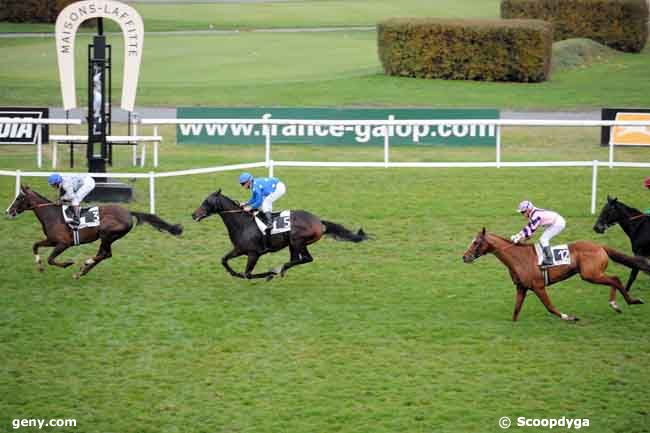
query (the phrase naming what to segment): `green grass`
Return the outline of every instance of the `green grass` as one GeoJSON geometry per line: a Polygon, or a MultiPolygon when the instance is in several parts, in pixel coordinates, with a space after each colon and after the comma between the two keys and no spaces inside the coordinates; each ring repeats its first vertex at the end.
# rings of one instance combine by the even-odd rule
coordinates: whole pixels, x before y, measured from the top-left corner
{"type": "MultiPolygon", "coordinates": [[[[497,420],[502,416],[590,418],[590,432],[644,432],[650,423],[647,401],[648,325],[647,306],[628,307],[618,316],[607,307],[607,289],[574,279],[550,288],[550,297],[560,310],[583,319],[572,326],[549,315],[534,296],[527,300],[519,323],[510,323],[515,292],[507,272],[492,255],[468,266],[460,258],[471,239],[483,226],[504,236],[516,232],[525,222],[513,209],[524,197],[563,213],[569,225],[557,240],[593,239],[629,253],[629,242],[617,226],[601,237],[590,230],[596,218],[589,214],[591,169],[279,169],[275,171],[289,186],[278,207],[303,208],[352,228],[362,227],[376,237],[372,242],[353,244],[324,240],[310,248],[316,262],[290,270],[286,278],[267,283],[231,279],[218,261],[231,246],[218,216],[195,224],[189,216],[207,194],[217,188],[238,199],[246,198],[233,173],[160,179],[156,184],[157,214],[186,228],[180,239],[140,226],[114,246],[114,256],[79,282],[71,278],[76,269],[35,271],[30,245],[42,237],[39,224],[31,212],[13,220],[0,220],[0,290],[3,300],[0,312],[0,424],[9,430],[13,418],[77,418],[76,432],[410,432],[498,432],[497,420]]],[[[504,160],[604,159],[596,130],[508,128],[504,134],[504,160]]],[[[170,130],[165,128],[160,170],[260,160],[264,150],[259,146],[174,146],[170,130]]],[[[641,185],[646,170],[630,169],[599,170],[600,202],[608,192],[637,207],[646,207],[648,198],[641,185]]],[[[276,159],[313,160],[367,160],[381,157],[380,147],[330,147],[280,146],[273,151],[276,159]]],[[[394,148],[394,160],[491,160],[494,149],[452,148],[394,148]]],[[[0,169],[33,169],[33,148],[16,146],[0,148],[0,169]]],[[[138,180],[132,209],[147,210],[147,184],[138,180]]],[[[96,245],[74,248],[63,255],[80,262],[94,253],[96,245]]],[[[13,193],[13,178],[0,177],[0,202],[9,203],[13,193]]],[[[129,170],[130,151],[118,149],[115,171],[129,170]]],[[[260,271],[284,262],[288,256],[283,252],[262,259],[260,271]]],[[[645,149],[620,150],[622,160],[644,160],[645,149]]],[[[649,278],[643,274],[635,286],[635,295],[647,297],[649,278]]],[[[42,178],[28,180],[38,191],[49,192],[42,178]]],[[[626,278],[627,269],[612,264],[608,272],[626,278]]]]}
{"type": "MultiPolygon", "coordinates": [[[[183,105],[230,106],[386,106],[490,107],[522,109],[598,109],[605,106],[642,107],[650,105],[650,80],[646,80],[650,62],[650,47],[639,54],[620,54],[584,68],[556,69],[549,81],[537,84],[468,82],[464,81],[426,80],[384,76],[377,58],[375,32],[338,32],[321,34],[268,34],[151,36],[146,39],[137,104],[144,106],[179,106],[183,105]]],[[[53,39],[0,39],[0,56],[6,60],[0,72],[0,101],[6,105],[41,105],[60,106],[61,100],[53,39]]],[[[77,82],[82,105],[86,83],[85,49],[88,38],[80,36],[77,42],[77,82]]],[[[114,102],[118,104],[122,64],[119,38],[114,44],[114,102]]]]}
{"type": "MultiPolygon", "coordinates": [[[[460,2],[452,0],[438,0],[434,2],[423,0],[405,0],[398,3],[388,0],[353,0],[313,1],[291,1],[267,3],[183,4],[137,3],[133,5],[144,19],[146,31],[157,31],[264,28],[343,26],[372,26],[381,20],[397,16],[431,16],[457,18],[462,17],[485,18],[499,18],[499,2],[495,0],[477,0],[470,2],[460,2]]],[[[17,25],[6,23],[0,23],[0,32],[13,32],[48,31],[46,26],[29,24],[17,25]]],[[[53,25],[48,29],[53,32],[53,25]]]]}

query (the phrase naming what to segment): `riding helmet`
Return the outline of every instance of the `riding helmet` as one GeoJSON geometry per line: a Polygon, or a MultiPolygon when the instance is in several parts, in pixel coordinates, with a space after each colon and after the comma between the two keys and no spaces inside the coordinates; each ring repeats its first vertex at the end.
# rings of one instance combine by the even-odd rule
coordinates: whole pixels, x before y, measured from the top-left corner
{"type": "Polygon", "coordinates": [[[253,175],[247,172],[242,172],[239,177],[239,183],[242,184],[243,184],[253,179],[253,175]]]}
{"type": "Polygon", "coordinates": [[[517,211],[520,213],[524,213],[526,210],[534,208],[534,207],[533,203],[527,200],[523,200],[519,205],[517,211]]]}
{"type": "Polygon", "coordinates": [[[62,181],[62,176],[58,173],[52,173],[48,178],[48,184],[51,185],[51,186],[60,184],[62,181]]]}

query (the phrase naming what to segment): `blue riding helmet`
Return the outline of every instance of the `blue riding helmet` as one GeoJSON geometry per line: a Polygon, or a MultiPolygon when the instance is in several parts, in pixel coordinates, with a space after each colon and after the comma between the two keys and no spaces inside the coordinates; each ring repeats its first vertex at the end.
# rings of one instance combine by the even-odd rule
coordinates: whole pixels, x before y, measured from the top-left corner
{"type": "Polygon", "coordinates": [[[250,173],[246,172],[242,172],[239,177],[239,183],[242,184],[243,184],[253,179],[253,177],[250,173]]]}
{"type": "Polygon", "coordinates": [[[62,181],[62,176],[58,173],[52,173],[48,178],[48,184],[51,185],[51,186],[60,184],[62,181]]]}

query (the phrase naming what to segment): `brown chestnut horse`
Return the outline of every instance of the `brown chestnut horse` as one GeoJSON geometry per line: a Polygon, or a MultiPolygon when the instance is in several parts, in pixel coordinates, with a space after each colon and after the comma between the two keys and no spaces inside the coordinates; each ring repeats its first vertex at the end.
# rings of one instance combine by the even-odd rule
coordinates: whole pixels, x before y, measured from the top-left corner
{"type": "MultiPolygon", "coordinates": [[[[41,223],[46,239],[33,243],[33,253],[40,272],[44,270],[38,251],[39,247],[54,247],[48,259],[48,264],[65,268],[75,263],[71,261],[60,263],[54,259],[74,244],[72,230],[68,227],[63,218],[61,205],[52,202],[26,186],[21,186],[21,191],[7,210],[8,217],[13,218],[25,211],[32,210],[41,223]]],[[[130,211],[122,207],[114,205],[99,206],[100,225],[96,227],[83,228],[79,230],[79,237],[80,243],[91,243],[101,238],[101,243],[96,256],[85,261],[79,273],[74,275],[75,279],[86,274],[101,261],[112,256],[111,244],[123,237],[132,229],[134,216],[137,224],[145,222],[162,231],[166,231],[174,235],[180,235],[184,229],[179,225],[170,225],[155,215],[130,211]]]]}
{"type": "MultiPolygon", "coordinates": [[[[569,316],[558,311],[551,302],[546,290],[546,285],[542,271],[537,264],[537,255],[533,245],[527,244],[515,244],[504,238],[488,232],[483,228],[472,242],[463,256],[464,263],[469,263],[486,254],[492,253],[508,268],[511,278],[517,289],[516,299],[513,317],[513,321],[517,320],[528,290],[533,290],[549,312],[559,317],[563,320],[574,321],[579,320],[574,316],[569,316]]],[[[645,258],[636,256],[628,256],[608,247],[599,245],[588,241],[578,241],[568,245],[571,256],[571,264],[553,267],[548,269],[548,285],[564,280],[576,274],[580,274],[581,278],[594,284],[611,286],[609,303],[612,308],[620,313],[620,309],[616,303],[616,290],[620,291],[628,304],[643,304],[643,300],[632,298],[625,289],[618,277],[605,275],[609,259],[630,268],[638,268],[642,270],[650,270],[650,264],[645,258]]]]}

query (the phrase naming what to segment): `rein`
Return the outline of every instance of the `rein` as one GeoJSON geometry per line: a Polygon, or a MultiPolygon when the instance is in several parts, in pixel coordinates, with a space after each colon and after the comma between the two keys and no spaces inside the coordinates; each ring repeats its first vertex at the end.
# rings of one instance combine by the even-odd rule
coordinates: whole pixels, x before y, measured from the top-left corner
{"type": "Polygon", "coordinates": [[[44,203],[42,204],[38,204],[34,206],[24,209],[27,210],[33,210],[44,207],[52,206],[56,206],[58,204],[54,203],[44,203]]]}
{"type": "Polygon", "coordinates": [[[643,213],[640,214],[629,218],[629,220],[634,220],[640,218],[650,216],[643,213]]]}

